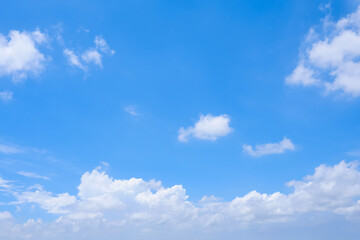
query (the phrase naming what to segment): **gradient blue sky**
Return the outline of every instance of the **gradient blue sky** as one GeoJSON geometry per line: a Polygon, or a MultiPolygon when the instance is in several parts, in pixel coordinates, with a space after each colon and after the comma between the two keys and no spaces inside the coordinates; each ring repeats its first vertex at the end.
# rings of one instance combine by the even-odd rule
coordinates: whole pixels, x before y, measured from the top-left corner
{"type": "MultiPolygon", "coordinates": [[[[161,180],[164,187],[182,184],[191,202],[197,202],[204,196],[215,196],[227,201],[254,191],[269,194],[279,191],[286,194],[293,191],[284,184],[314,174],[314,169],[323,163],[332,167],[341,161],[352,162],[360,157],[359,98],[339,91],[327,93],[319,86],[308,87],[286,84],[285,80],[294,70],[299,63],[307,34],[312,27],[322,29],[326,15],[333,23],[357,10],[357,1],[332,0],[330,9],[325,7],[328,1],[315,0],[239,1],[66,1],[14,1],[0,3],[0,33],[7,38],[11,30],[32,32],[37,29],[48,36],[47,42],[36,47],[46,58],[41,71],[15,84],[13,74],[0,74],[0,91],[12,91],[12,99],[0,101],[0,144],[22,150],[15,154],[0,152],[0,177],[15,186],[39,186],[55,194],[62,193],[77,194],[81,176],[105,162],[106,173],[116,179],[142,178],[146,181],[161,180]],[[191,138],[186,142],[178,141],[179,128],[194,126],[201,115],[228,116],[231,132],[214,140],[191,138]],[[101,36],[116,54],[103,54],[102,67],[90,63],[86,71],[69,65],[63,51],[69,49],[79,54],[94,46],[95,36],[101,36]],[[255,157],[243,150],[243,145],[255,145],[280,142],[285,137],[291,140],[295,148],[278,154],[271,154],[255,157]],[[33,173],[50,179],[22,176],[19,172],[33,173]]],[[[9,211],[20,225],[30,218],[42,218],[44,222],[56,219],[60,215],[48,213],[39,206],[27,203],[14,204],[14,195],[0,191],[0,211],[9,211]]],[[[349,220],[343,226],[359,226],[359,221],[349,220]]],[[[356,239],[360,232],[355,230],[347,239],[356,239]]]]}

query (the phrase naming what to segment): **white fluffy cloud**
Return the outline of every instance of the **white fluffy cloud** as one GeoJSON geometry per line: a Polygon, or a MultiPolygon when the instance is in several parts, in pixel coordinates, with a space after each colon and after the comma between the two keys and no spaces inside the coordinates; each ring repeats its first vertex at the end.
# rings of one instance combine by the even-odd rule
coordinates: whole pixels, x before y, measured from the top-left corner
{"type": "Polygon", "coordinates": [[[360,94],[360,42],[360,6],[357,11],[336,22],[331,22],[326,18],[322,27],[323,30],[317,32],[313,29],[311,29],[305,42],[306,50],[301,53],[301,57],[298,65],[290,76],[285,79],[287,84],[308,86],[315,85],[322,86],[326,92],[333,92],[338,91],[357,98],[360,94]]]}
{"type": "Polygon", "coordinates": [[[243,145],[243,151],[247,153],[252,156],[257,157],[265,155],[274,154],[279,154],[283,153],[287,150],[295,150],[295,147],[291,140],[285,137],[283,137],[285,138],[281,141],[277,143],[269,143],[258,145],[255,146],[255,151],[252,146],[248,145],[247,144],[243,145]]]}
{"type": "Polygon", "coordinates": [[[1,91],[0,94],[0,99],[5,102],[9,101],[13,99],[13,92],[9,91],[1,91]]]}
{"type": "Polygon", "coordinates": [[[8,37],[0,34],[0,76],[11,76],[14,82],[27,78],[30,73],[35,75],[39,73],[43,70],[46,59],[44,55],[39,51],[38,47],[47,41],[47,36],[43,33],[38,30],[31,32],[11,30],[8,37]]]}
{"type": "Polygon", "coordinates": [[[90,48],[78,56],[73,50],[65,49],[63,53],[67,59],[68,63],[72,66],[80,69],[84,71],[88,71],[89,64],[94,64],[100,67],[102,67],[102,60],[103,54],[114,55],[115,51],[110,49],[110,48],[103,37],[102,39],[102,36],[96,36],[94,41],[95,45],[95,48],[90,48]]]}
{"type": "Polygon", "coordinates": [[[16,198],[18,199],[18,203],[35,203],[39,204],[42,208],[46,210],[50,213],[68,213],[70,210],[66,207],[70,206],[76,202],[76,198],[75,196],[71,196],[67,193],[58,194],[54,196],[49,192],[44,191],[41,188],[33,192],[27,191],[29,192],[23,192],[20,194],[15,193],[16,198]]]}
{"type": "Polygon", "coordinates": [[[220,137],[228,135],[233,129],[229,126],[230,118],[225,114],[217,116],[213,116],[210,114],[207,115],[200,115],[200,121],[196,122],[194,127],[180,128],[178,135],[178,140],[183,142],[187,142],[190,136],[198,139],[215,141],[220,137]]]}
{"type": "MultiPolygon", "coordinates": [[[[35,229],[41,229],[36,233],[47,239],[60,239],[65,236],[64,232],[71,233],[67,239],[88,239],[78,234],[83,229],[85,233],[89,233],[88,226],[99,231],[109,239],[113,239],[111,233],[115,229],[121,229],[125,232],[132,228],[137,233],[163,232],[167,230],[182,231],[193,228],[200,229],[217,229],[222,232],[260,224],[279,222],[284,224],[305,214],[310,216],[317,213],[328,213],[350,217],[358,216],[360,212],[360,173],[358,169],[358,162],[347,163],[343,161],[334,166],[321,165],[315,169],[315,174],[306,176],[303,180],[290,182],[286,185],[294,189],[288,194],[277,192],[270,194],[263,194],[253,191],[243,196],[237,197],[231,201],[222,201],[214,197],[208,197],[204,200],[197,203],[189,201],[185,189],[180,185],[165,187],[158,181],[146,181],[136,178],[121,180],[111,178],[104,172],[96,170],[86,173],[82,176],[77,195],[71,195],[67,193],[53,194],[40,188],[33,191],[28,190],[20,192],[18,188],[14,188],[17,192],[13,193],[19,205],[27,203],[36,204],[48,212],[58,215],[57,221],[45,224],[41,221],[30,220],[23,225],[12,225],[6,230],[8,234],[19,234],[26,230],[26,224],[30,225],[35,229]],[[50,228],[59,229],[53,232],[46,230],[50,228]],[[18,231],[10,232],[13,227],[18,231]],[[63,232],[59,233],[60,228],[63,232]]],[[[7,212],[0,212],[0,221],[11,222],[11,214],[7,212]]],[[[33,231],[27,235],[29,239],[37,239],[42,238],[33,231]]],[[[4,181],[0,186],[11,187],[4,181]]],[[[151,239],[148,234],[142,238],[151,239]]],[[[134,239],[130,237],[126,239],[134,239]]]]}

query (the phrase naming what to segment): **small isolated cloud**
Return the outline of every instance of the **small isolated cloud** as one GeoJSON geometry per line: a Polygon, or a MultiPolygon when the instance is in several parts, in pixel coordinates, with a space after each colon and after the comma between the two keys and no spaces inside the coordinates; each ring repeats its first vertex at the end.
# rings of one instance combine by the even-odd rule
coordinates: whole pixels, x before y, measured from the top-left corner
{"type": "Polygon", "coordinates": [[[298,66],[295,69],[285,80],[286,84],[293,85],[311,86],[315,85],[323,88],[326,93],[339,92],[354,97],[360,96],[360,5],[357,11],[335,22],[330,21],[330,15],[326,16],[321,27],[317,29],[311,28],[304,44],[305,48],[301,52],[298,66]]]}
{"type": "Polygon", "coordinates": [[[85,66],[81,63],[79,57],[71,50],[67,49],[66,48],[63,52],[65,56],[66,57],[69,64],[70,65],[81,69],[85,71],[86,70],[85,66]]]}
{"type": "Polygon", "coordinates": [[[275,143],[269,143],[257,145],[256,144],[255,149],[250,145],[244,144],[243,147],[243,151],[254,157],[259,157],[264,155],[275,154],[279,154],[283,153],[288,150],[295,150],[295,147],[291,140],[285,137],[282,141],[275,143]]]}
{"type": "Polygon", "coordinates": [[[38,47],[47,41],[47,35],[43,33],[38,30],[32,32],[12,30],[7,37],[1,34],[0,35],[0,76],[11,76],[14,82],[17,82],[28,77],[28,75],[33,74],[35,75],[40,73],[44,68],[44,64],[46,60],[45,56],[39,51],[38,47]]]}
{"type": "Polygon", "coordinates": [[[12,146],[10,145],[0,144],[0,153],[7,154],[13,154],[22,153],[23,151],[24,150],[17,147],[12,146]]]}
{"type": "Polygon", "coordinates": [[[45,176],[42,176],[36,173],[32,172],[22,171],[18,171],[20,172],[16,172],[20,175],[30,178],[41,179],[46,180],[50,180],[50,178],[45,176]]]}
{"type": "Polygon", "coordinates": [[[5,101],[3,102],[7,102],[13,99],[13,92],[9,91],[0,91],[0,100],[5,101]]]}
{"type": "Polygon", "coordinates": [[[178,136],[178,140],[182,142],[187,142],[190,137],[196,138],[198,139],[214,141],[221,137],[228,135],[233,129],[229,126],[230,118],[225,114],[217,116],[213,116],[210,114],[206,115],[200,115],[200,121],[196,122],[194,127],[183,128],[183,127],[179,129],[178,136]]]}
{"type": "Polygon", "coordinates": [[[90,48],[84,52],[79,54],[75,53],[74,51],[69,49],[65,49],[63,52],[68,61],[69,65],[82,70],[86,72],[89,68],[89,64],[93,64],[99,66],[101,69],[103,65],[102,60],[103,54],[112,55],[116,52],[110,48],[107,44],[105,40],[105,39],[100,36],[96,36],[95,39],[94,44],[95,42],[95,47],[90,48]]]}
{"type": "Polygon", "coordinates": [[[139,114],[137,111],[135,106],[127,106],[124,108],[125,112],[126,112],[131,115],[134,116],[138,116],[139,114]]]}
{"type": "Polygon", "coordinates": [[[109,162],[101,161],[99,166],[96,167],[95,170],[102,171],[103,170],[107,170],[109,168],[110,164],[108,163],[109,162]]]}

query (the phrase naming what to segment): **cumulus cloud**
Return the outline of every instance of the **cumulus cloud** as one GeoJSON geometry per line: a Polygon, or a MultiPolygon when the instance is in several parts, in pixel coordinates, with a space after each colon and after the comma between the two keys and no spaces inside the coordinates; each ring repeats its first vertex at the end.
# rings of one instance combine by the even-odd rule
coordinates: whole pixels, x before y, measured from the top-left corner
{"type": "Polygon", "coordinates": [[[178,135],[178,140],[183,142],[187,142],[190,137],[193,137],[198,139],[214,141],[221,137],[228,135],[233,129],[229,126],[230,118],[225,114],[217,116],[212,116],[211,114],[205,115],[200,114],[200,121],[195,123],[195,126],[186,128],[180,128],[178,135]]]}
{"type": "Polygon", "coordinates": [[[24,203],[36,203],[40,205],[40,207],[46,210],[50,213],[67,213],[71,210],[67,208],[76,202],[76,197],[74,196],[69,195],[68,193],[64,193],[55,195],[49,192],[47,192],[40,188],[40,189],[37,190],[33,192],[29,191],[20,193],[21,194],[15,193],[15,195],[18,201],[17,203],[19,204],[24,203]]]}
{"type": "Polygon", "coordinates": [[[314,72],[312,69],[308,68],[305,67],[303,63],[300,63],[296,68],[291,75],[286,78],[286,83],[289,84],[297,84],[305,86],[317,85],[320,81],[314,77],[314,72]]]}
{"type": "MultiPolygon", "coordinates": [[[[292,181],[286,184],[294,190],[287,194],[277,192],[270,194],[264,194],[254,191],[229,201],[223,201],[214,197],[208,197],[197,204],[190,201],[183,186],[177,185],[170,187],[164,187],[161,182],[136,178],[125,180],[114,179],[108,176],[105,172],[96,170],[86,173],[82,176],[77,195],[71,195],[67,193],[55,194],[39,189],[14,193],[18,205],[27,203],[36,204],[48,212],[57,215],[58,219],[54,222],[44,223],[40,220],[30,220],[21,225],[12,222],[13,216],[8,212],[0,212],[0,221],[7,226],[1,234],[7,234],[15,239],[25,232],[28,239],[61,239],[65,237],[69,239],[88,239],[85,235],[91,233],[92,239],[97,239],[95,235],[100,233],[108,239],[117,239],[111,234],[117,229],[123,233],[132,230],[137,233],[144,233],[139,239],[153,239],[151,233],[156,232],[163,233],[168,230],[175,236],[174,231],[183,232],[189,229],[200,229],[208,231],[215,228],[222,232],[237,229],[241,229],[245,226],[254,226],[261,224],[278,222],[284,224],[295,219],[303,214],[328,213],[350,217],[358,215],[360,211],[360,173],[358,169],[358,162],[347,163],[343,161],[334,166],[321,165],[315,169],[315,173],[297,181],[292,181]]],[[[124,239],[135,239],[129,236],[124,239]]]]}
{"type": "Polygon", "coordinates": [[[13,99],[13,92],[9,91],[0,91],[0,99],[5,102],[9,101],[13,99]]]}
{"type": "Polygon", "coordinates": [[[95,45],[95,47],[90,48],[81,54],[76,54],[73,50],[67,49],[64,50],[64,54],[69,64],[70,65],[76,68],[78,68],[84,71],[87,71],[89,67],[89,64],[94,64],[102,68],[103,64],[102,65],[102,60],[103,54],[112,55],[116,52],[110,48],[103,37],[101,36],[96,36],[94,41],[95,45]]]}
{"type": "MultiPolygon", "coordinates": [[[[42,226],[42,230],[38,234],[48,234],[47,228],[61,229],[65,232],[72,232],[70,236],[74,236],[85,228],[85,233],[90,230],[86,227],[96,228],[104,234],[112,229],[122,229],[123,233],[131,229],[149,234],[149,231],[163,231],[171,229],[175,231],[186,231],[186,229],[217,229],[223,231],[241,229],[245,226],[257,226],[257,224],[268,224],[276,222],[284,224],[289,221],[293,221],[303,215],[313,215],[317,213],[328,213],[352,218],[360,214],[360,173],[358,169],[358,162],[347,163],[343,161],[333,166],[321,165],[315,169],[314,174],[306,176],[301,180],[290,181],[287,185],[294,190],[287,194],[278,192],[268,194],[252,191],[245,195],[237,197],[230,201],[223,201],[215,197],[207,197],[198,203],[190,202],[183,185],[176,185],[169,187],[164,187],[160,181],[147,181],[137,178],[132,178],[127,180],[113,179],[103,171],[93,170],[82,175],[77,195],[71,195],[67,193],[54,194],[39,188],[34,191],[25,191],[13,193],[17,200],[16,204],[23,204],[27,203],[36,204],[48,212],[57,215],[58,219],[45,225],[41,222],[31,221],[26,223],[34,226],[42,226]]],[[[0,219],[12,219],[10,213],[4,212],[0,214],[0,219]]],[[[18,231],[25,226],[17,226],[18,231]]],[[[83,237],[66,239],[85,239],[83,237]]],[[[33,234],[29,238],[36,239],[33,234]]],[[[130,237],[125,239],[134,239],[130,237]]]]}
{"type": "Polygon", "coordinates": [[[16,82],[26,78],[31,74],[35,75],[40,73],[44,69],[44,65],[46,61],[45,57],[40,51],[38,47],[43,44],[47,41],[47,35],[43,33],[38,30],[32,32],[12,30],[9,33],[7,37],[1,34],[0,35],[0,76],[8,76],[12,77],[13,81],[16,82]]]}
{"type": "Polygon", "coordinates": [[[274,154],[279,154],[283,153],[287,150],[295,150],[295,147],[291,140],[285,137],[282,141],[275,143],[269,143],[258,145],[255,146],[255,151],[254,148],[250,145],[244,144],[243,147],[243,151],[247,153],[252,156],[257,157],[265,155],[274,154]]]}
{"type": "Polygon", "coordinates": [[[286,84],[309,86],[314,85],[321,86],[327,92],[340,92],[355,97],[360,96],[360,39],[360,6],[357,11],[335,22],[329,21],[329,15],[325,18],[321,27],[318,31],[311,29],[305,41],[305,50],[301,52],[301,57],[298,65],[293,72],[286,79],[286,84]]]}

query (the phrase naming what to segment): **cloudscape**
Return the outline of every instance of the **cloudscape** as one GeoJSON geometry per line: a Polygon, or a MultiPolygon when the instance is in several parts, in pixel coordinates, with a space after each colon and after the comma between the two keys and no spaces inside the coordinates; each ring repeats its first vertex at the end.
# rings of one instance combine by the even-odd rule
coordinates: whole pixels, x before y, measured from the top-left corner
{"type": "Polygon", "coordinates": [[[352,0],[314,1],[281,0],[277,1],[142,1],[16,1],[1,2],[0,50],[0,240],[93,240],[98,239],[121,240],[184,240],[219,240],[230,239],[253,240],[319,240],[360,239],[360,114],[360,2],[352,0]]]}

